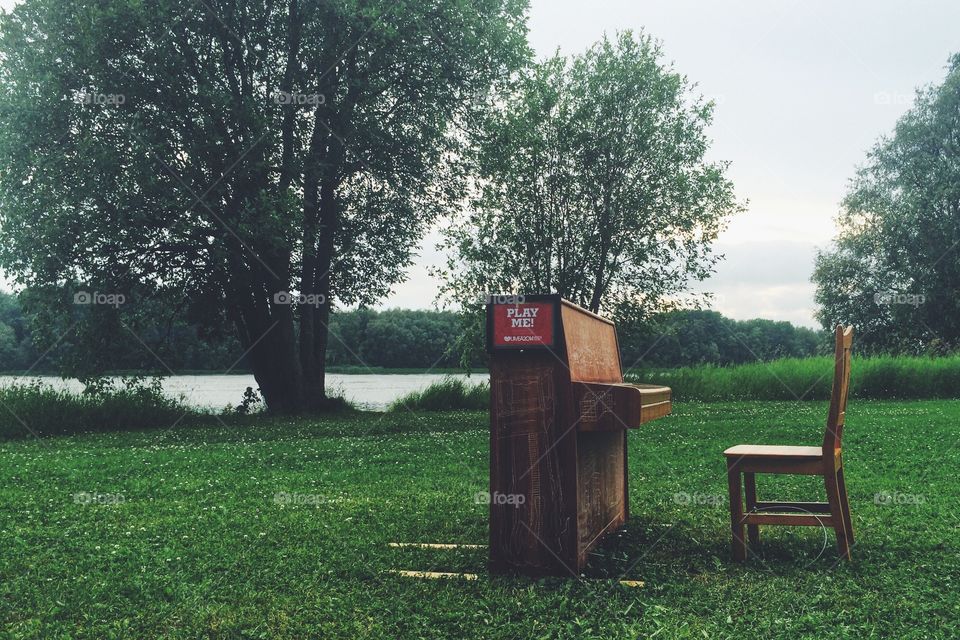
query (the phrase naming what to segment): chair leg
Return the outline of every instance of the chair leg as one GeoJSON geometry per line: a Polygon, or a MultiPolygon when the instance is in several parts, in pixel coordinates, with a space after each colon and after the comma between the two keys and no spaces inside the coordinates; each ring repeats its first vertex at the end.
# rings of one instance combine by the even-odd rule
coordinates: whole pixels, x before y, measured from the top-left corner
{"type": "Polygon", "coordinates": [[[851,545],[854,543],[854,534],[847,492],[845,487],[844,472],[842,466],[837,472],[838,491],[841,503],[841,507],[848,541],[851,545]]]}
{"type": "Polygon", "coordinates": [[[735,460],[728,460],[728,481],[732,538],[732,554],[735,561],[742,562],[746,560],[746,544],[744,539],[743,510],[740,469],[735,460]]]}
{"type": "Polygon", "coordinates": [[[830,505],[831,515],[839,552],[842,557],[847,560],[851,560],[850,547],[848,538],[846,532],[846,527],[838,485],[838,481],[836,473],[833,469],[825,470],[824,478],[828,501],[830,505]]]}
{"type": "MultiPolygon", "coordinates": [[[[746,513],[752,513],[756,506],[757,499],[755,473],[746,471],[743,475],[746,504],[746,513]]],[[[755,524],[748,524],[747,528],[749,544],[754,546],[759,544],[759,525],[755,524]]]]}

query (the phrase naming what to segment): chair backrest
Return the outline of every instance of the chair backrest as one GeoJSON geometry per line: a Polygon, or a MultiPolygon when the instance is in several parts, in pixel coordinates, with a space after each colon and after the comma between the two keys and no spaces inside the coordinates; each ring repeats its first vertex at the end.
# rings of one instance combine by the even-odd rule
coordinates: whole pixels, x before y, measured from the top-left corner
{"type": "Polygon", "coordinates": [[[841,449],[842,434],[845,421],[845,417],[849,387],[851,362],[851,353],[853,334],[853,326],[845,327],[838,325],[835,330],[835,365],[830,406],[823,442],[824,455],[829,456],[841,449]]]}

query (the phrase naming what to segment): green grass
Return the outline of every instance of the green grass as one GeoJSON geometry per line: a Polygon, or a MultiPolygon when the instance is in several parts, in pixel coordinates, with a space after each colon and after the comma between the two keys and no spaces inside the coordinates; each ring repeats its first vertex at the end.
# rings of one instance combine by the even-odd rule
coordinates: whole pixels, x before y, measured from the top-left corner
{"type": "Polygon", "coordinates": [[[34,382],[0,387],[0,440],[33,436],[43,436],[114,430],[119,428],[130,429],[166,428],[180,421],[203,419],[201,412],[163,395],[158,386],[142,385],[125,388],[106,388],[95,394],[78,394],[34,382]]]}
{"type": "Polygon", "coordinates": [[[489,382],[466,382],[459,378],[445,378],[439,382],[434,383],[425,389],[412,392],[396,400],[389,406],[388,411],[416,410],[421,411],[447,411],[466,410],[479,411],[486,410],[489,405],[489,382]]]}
{"type": "MultiPolygon", "coordinates": [[[[0,637],[101,638],[641,638],[959,637],[960,631],[959,401],[892,402],[862,401],[851,403],[844,449],[857,542],[852,564],[838,563],[832,538],[813,528],[764,528],[761,553],[743,566],[728,561],[729,536],[722,449],[738,442],[818,444],[826,408],[822,402],[684,403],[674,415],[630,432],[630,523],[597,551],[583,578],[535,580],[488,576],[483,551],[427,551],[388,548],[390,541],[486,543],[487,512],[472,497],[487,487],[488,433],[485,413],[358,413],[312,420],[256,419],[218,426],[60,437],[0,443],[0,637]],[[476,582],[411,580],[388,573],[393,569],[479,572],[476,582]],[[647,581],[641,590],[617,586],[619,576],[647,581]]],[[[822,499],[822,487],[810,477],[759,479],[760,496],[790,499],[822,499]]]]}
{"type": "MultiPolygon", "coordinates": [[[[629,382],[655,383],[670,386],[676,401],[689,401],[826,400],[830,396],[834,363],[832,357],[797,358],[724,367],[712,365],[664,369],[631,369],[624,377],[629,382]]],[[[866,358],[854,358],[851,377],[851,395],[858,399],[939,399],[960,398],[960,356],[931,358],[878,356],[866,358]]],[[[447,379],[400,399],[392,407],[393,411],[405,407],[424,411],[479,410],[489,406],[489,385],[470,386],[455,379],[447,379]]]]}
{"type": "MultiPolygon", "coordinates": [[[[673,389],[675,399],[707,401],[829,399],[833,370],[833,357],[783,359],[765,363],[755,363],[726,367],[707,365],[669,369],[632,370],[626,375],[626,380],[665,384],[673,389]]],[[[960,397],[960,356],[932,358],[879,356],[853,359],[851,378],[851,393],[853,398],[870,399],[927,399],[960,397]]]]}

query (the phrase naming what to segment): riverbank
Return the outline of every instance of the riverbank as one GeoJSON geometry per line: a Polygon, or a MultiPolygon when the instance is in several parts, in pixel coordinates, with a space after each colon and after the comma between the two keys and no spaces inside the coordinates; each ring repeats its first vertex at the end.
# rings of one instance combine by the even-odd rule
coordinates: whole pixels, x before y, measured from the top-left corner
{"type": "MultiPolygon", "coordinates": [[[[470,376],[435,373],[387,374],[356,374],[328,373],[327,378],[328,395],[342,398],[359,409],[377,411],[383,411],[392,403],[408,394],[421,391],[436,383],[451,379],[459,380],[468,385],[480,384],[488,379],[485,371],[470,376]]],[[[236,407],[242,403],[247,387],[257,390],[257,384],[252,375],[219,375],[207,374],[197,376],[179,375],[164,377],[160,382],[160,387],[165,397],[195,411],[205,413],[221,413],[226,409],[236,407]]],[[[78,395],[83,392],[83,385],[76,380],[64,380],[58,377],[32,375],[28,377],[0,376],[0,390],[10,387],[37,384],[57,391],[78,395]]],[[[263,408],[262,402],[250,407],[255,411],[263,408]]],[[[112,378],[116,385],[122,386],[123,380],[119,378],[112,378]]]]}

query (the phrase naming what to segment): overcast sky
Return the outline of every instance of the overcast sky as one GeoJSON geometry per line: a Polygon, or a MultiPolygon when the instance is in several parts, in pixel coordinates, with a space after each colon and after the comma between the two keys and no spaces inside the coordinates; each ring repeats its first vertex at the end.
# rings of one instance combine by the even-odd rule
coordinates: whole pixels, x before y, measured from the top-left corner
{"type": "MultiPolygon", "coordinates": [[[[783,319],[813,327],[813,287],[809,282],[815,250],[828,244],[834,232],[833,220],[849,179],[877,137],[889,131],[913,100],[915,87],[942,80],[949,55],[960,50],[960,3],[955,0],[922,1],[860,0],[606,0],[532,0],[529,37],[538,55],[581,52],[605,33],[641,28],[662,41],[668,59],[716,103],[711,158],[732,161],[730,174],[740,198],[749,200],[749,210],[735,219],[716,247],[727,257],[703,288],[717,294],[716,309],[731,317],[783,319]]],[[[440,262],[435,233],[427,237],[407,282],[397,286],[383,306],[425,308],[433,305],[437,284],[425,273],[428,265],[440,262]]],[[[0,7],[12,7],[12,0],[0,0],[0,7]]]]}
{"type": "MultiPolygon", "coordinates": [[[[532,0],[530,39],[538,55],[547,56],[559,47],[564,54],[580,52],[607,32],[641,28],[662,41],[667,58],[716,103],[711,158],[732,161],[731,176],[740,198],[749,200],[749,210],[734,220],[717,245],[726,258],[703,289],[717,293],[716,309],[734,318],[768,317],[813,326],[813,287],[809,280],[816,248],[827,246],[834,233],[834,218],[850,177],[878,136],[889,131],[913,100],[915,87],[942,80],[949,54],[960,50],[960,3],[956,1],[816,0],[779,1],[763,0],[610,0],[606,1],[532,0]]],[[[386,303],[390,306],[426,306],[433,297],[436,286],[425,273],[424,264],[440,259],[427,240],[419,265],[386,303]]]]}

